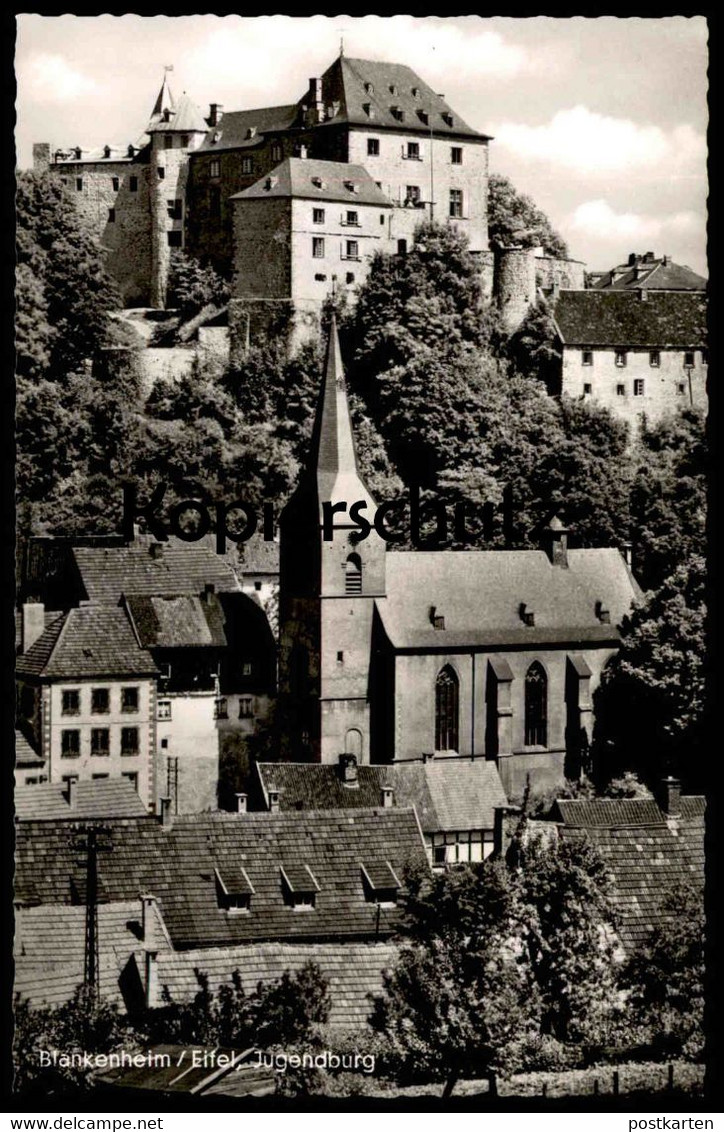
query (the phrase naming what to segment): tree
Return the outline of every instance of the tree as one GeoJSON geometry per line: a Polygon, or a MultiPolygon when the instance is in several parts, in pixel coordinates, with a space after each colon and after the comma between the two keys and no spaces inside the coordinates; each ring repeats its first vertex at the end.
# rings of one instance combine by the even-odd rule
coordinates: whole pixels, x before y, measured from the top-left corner
{"type": "Polygon", "coordinates": [[[542,246],[546,255],[564,259],[568,257],[567,246],[545,215],[528,196],[519,193],[507,177],[493,173],[489,178],[488,201],[488,228],[489,242],[494,249],[512,246],[533,247],[542,246]]]}
{"type": "Polygon", "coordinates": [[[229,283],[210,266],[204,266],[197,260],[176,249],[171,255],[169,271],[168,292],[168,306],[177,308],[184,320],[192,318],[208,305],[223,307],[229,301],[229,283]]]}
{"type": "Polygon", "coordinates": [[[560,393],[562,354],[557,332],[550,309],[544,299],[540,299],[530,310],[520,326],[509,339],[505,346],[505,353],[510,359],[517,372],[526,376],[535,377],[543,383],[550,394],[560,393]]]}

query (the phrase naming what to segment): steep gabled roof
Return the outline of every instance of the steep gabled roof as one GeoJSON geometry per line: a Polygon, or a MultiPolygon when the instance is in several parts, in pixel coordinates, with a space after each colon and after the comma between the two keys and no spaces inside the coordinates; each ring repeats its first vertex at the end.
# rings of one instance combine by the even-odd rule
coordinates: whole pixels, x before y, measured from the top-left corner
{"type": "Polygon", "coordinates": [[[688,266],[675,264],[669,260],[643,258],[635,266],[628,263],[616,266],[609,272],[596,273],[592,288],[598,290],[639,290],[704,291],[707,287],[707,280],[693,271],[688,266]]]}
{"type": "Polygon", "coordinates": [[[46,630],[26,653],[17,659],[16,670],[18,675],[48,678],[79,679],[96,676],[155,676],[158,670],[149,652],[139,646],[126,611],[120,607],[108,606],[87,606],[71,610],[46,630]]]}
{"type": "Polygon", "coordinates": [[[76,781],[73,806],[70,805],[66,785],[59,783],[44,783],[36,785],[16,787],[14,794],[15,814],[18,821],[48,821],[60,819],[84,820],[91,818],[116,817],[132,817],[146,815],[146,809],[131,782],[121,778],[104,780],[76,781]]]}
{"type": "Polygon", "coordinates": [[[164,106],[160,112],[154,114],[146,130],[146,134],[175,132],[196,133],[207,133],[208,126],[198,106],[184,93],[173,106],[164,106]]]}
{"type": "Polygon", "coordinates": [[[242,200],[281,198],[305,199],[345,203],[352,207],[356,205],[371,205],[381,208],[392,208],[390,202],[363,166],[307,158],[289,157],[249,187],[232,196],[232,200],[242,200]]]}
{"type": "Polygon", "coordinates": [[[256,147],[264,143],[267,135],[286,130],[294,124],[298,114],[297,104],[290,105],[226,112],[217,126],[211,128],[197,153],[211,153],[222,150],[256,147]]]}
{"type": "Polygon", "coordinates": [[[554,305],[554,316],[563,345],[586,346],[673,348],[693,348],[705,346],[707,341],[707,300],[704,294],[696,292],[647,291],[645,301],[638,293],[626,290],[593,290],[561,291],[554,305]]]}
{"type": "Polygon", "coordinates": [[[122,595],[165,595],[200,594],[209,583],[219,592],[231,592],[240,590],[239,582],[227,561],[202,542],[192,544],[170,537],[167,542],[160,544],[159,557],[155,558],[151,554],[152,540],[141,538],[126,546],[116,547],[73,547],[72,553],[88,599],[94,603],[117,604],[122,595]]]}

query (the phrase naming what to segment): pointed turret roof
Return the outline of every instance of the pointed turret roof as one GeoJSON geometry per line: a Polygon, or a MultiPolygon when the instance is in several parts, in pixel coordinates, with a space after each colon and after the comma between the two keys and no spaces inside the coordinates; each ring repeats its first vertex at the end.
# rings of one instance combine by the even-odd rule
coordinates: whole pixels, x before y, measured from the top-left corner
{"type": "Polygon", "coordinates": [[[185,93],[176,101],[168,84],[167,74],[165,75],[162,86],[156,101],[147,129],[146,133],[181,131],[187,133],[199,132],[206,133],[208,128],[200,109],[185,93]]]}
{"type": "Polygon", "coordinates": [[[149,121],[149,126],[154,125],[157,121],[163,117],[165,111],[173,112],[175,105],[175,100],[170,88],[168,81],[168,73],[167,70],[164,74],[163,82],[152,111],[151,117],[149,121]]]}

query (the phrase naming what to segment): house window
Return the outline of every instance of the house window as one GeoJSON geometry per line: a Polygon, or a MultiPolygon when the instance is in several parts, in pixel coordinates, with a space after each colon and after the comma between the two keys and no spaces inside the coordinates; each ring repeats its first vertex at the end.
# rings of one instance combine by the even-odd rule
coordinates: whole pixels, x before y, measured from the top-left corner
{"type": "Polygon", "coordinates": [[[312,254],[314,258],[324,258],[325,252],[325,247],[324,238],[320,237],[313,237],[312,244],[312,254]]]}
{"type": "Polygon", "coordinates": [[[627,355],[626,351],[621,351],[617,350],[615,353],[615,365],[618,367],[625,367],[627,363],[627,355]]]}
{"type": "Polygon", "coordinates": [[[407,142],[406,149],[404,156],[409,160],[421,160],[420,147],[418,142],[407,142]]]}
{"type": "Polygon", "coordinates": [[[380,143],[378,138],[367,138],[367,152],[368,156],[379,156],[380,152],[380,143]]]}
{"type": "Polygon", "coordinates": [[[182,148],[188,148],[190,144],[190,135],[181,135],[181,144],[182,148]]]}
{"type": "Polygon", "coordinates": [[[108,756],[110,752],[110,733],[108,728],[93,728],[91,731],[91,755],[98,756],[108,756]]]}
{"type": "Polygon", "coordinates": [[[591,366],[593,363],[593,351],[589,350],[582,350],[582,365],[587,366],[591,366]]]}
{"type": "Polygon", "coordinates": [[[170,720],[172,717],[172,706],[170,700],[159,700],[157,704],[157,720],[170,720]]]}
{"type": "Polygon", "coordinates": [[[323,273],[316,273],[314,277],[316,282],[325,282],[327,278],[327,275],[323,273]]]}
{"type": "Polygon", "coordinates": [[[76,180],[76,190],[81,193],[83,189],[83,178],[79,176],[76,180]]]}
{"type": "Polygon", "coordinates": [[[172,230],[167,233],[167,242],[169,247],[176,248],[181,248],[183,245],[183,233],[179,230],[172,230]]]}
{"type": "Polygon", "coordinates": [[[592,383],[584,383],[583,390],[584,396],[590,395],[592,392],[592,383]]]}
{"type": "Polygon", "coordinates": [[[677,394],[680,395],[684,395],[685,391],[685,384],[683,383],[678,383],[677,386],[677,394]]]}
{"type": "Polygon", "coordinates": [[[526,674],[525,681],[525,746],[547,746],[547,677],[545,671],[540,663],[536,661],[531,664],[526,674]]]}
{"type": "Polygon", "coordinates": [[[463,151],[462,147],[451,147],[451,163],[454,165],[463,165],[463,151]]]}
{"type": "Polygon", "coordinates": [[[123,687],[121,690],[121,710],[124,712],[137,712],[139,705],[139,691],[137,687],[123,687]]]}
{"type": "Polygon", "coordinates": [[[252,157],[242,157],[241,164],[241,171],[243,175],[248,175],[252,174],[254,170],[253,159],[252,157]]]}
{"type": "Polygon", "coordinates": [[[114,192],[118,192],[120,187],[120,182],[118,177],[112,177],[112,189],[114,192]]]}
{"type": "Polygon", "coordinates": [[[218,697],[215,701],[214,714],[214,718],[219,719],[228,719],[228,702],[226,697],[218,697]]]}
{"type": "Polygon", "coordinates": [[[634,379],[634,385],[633,390],[634,396],[642,396],[644,393],[644,388],[645,388],[643,379],[634,379]]]}
{"type": "Polygon", "coordinates": [[[179,199],[174,199],[172,200],[167,200],[167,213],[169,218],[175,220],[182,220],[182,201],[179,199]]]}
{"type": "Polygon", "coordinates": [[[164,137],[164,149],[171,149],[173,146],[173,135],[167,133],[164,137]]]}
{"type": "Polygon", "coordinates": [[[346,215],[345,224],[348,226],[359,226],[359,215],[357,211],[347,210],[346,215]]]}
{"type": "Polygon", "coordinates": [[[693,367],[695,364],[695,355],[694,351],[686,351],[684,355],[684,367],[693,367]]]}
{"type": "Polygon", "coordinates": [[[78,689],[62,690],[62,715],[77,715],[80,711],[80,693],[78,689]]]}
{"type": "Polygon", "coordinates": [[[405,203],[417,204],[421,198],[420,186],[416,185],[407,185],[406,188],[405,203]]]}
{"type": "Polygon", "coordinates": [[[463,194],[462,190],[456,189],[450,189],[449,206],[449,214],[451,218],[462,218],[463,214],[463,194]]]}
{"type": "Polygon", "coordinates": [[[407,255],[407,239],[398,239],[397,244],[397,255],[407,255]]]}
{"type": "Polygon", "coordinates": [[[362,591],[362,564],[360,556],[356,553],[348,555],[345,565],[345,594],[360,594],[362,591]]]}
{"type": "Polygon", "coordinates": [[[122,772],[122,777],[130,782],[134,789],[137,791],[138,787],[138,772],[122,772]]]}
{"type": "Polygon", "coordinates": [[[245,677],[249,677],[252,675],[253,667],[252,662],[247,661],[242,664],[242,675],[245,677]]]}
{"type": "Polygon", "coordinates": [[[159,181],[165,179],[165,166],[157,167],[157,173],[159,181]]]}
{"type": "Polygon", "coordinates": [[[80,753],[80,730],[70,730],[66,729],[61,731],[61,757],[78,757],[80,753]]]}
{"type": "Polygon", "coordinates": [[[380,214],[380,224],[383,225],[385,224],[385,216],[384,214],[380,214]]]}
{"type": "Polygon", "coordinates": [[[346,284],[350,285],[354,283],[355,279],[355,275],[351,272],[346,272],[346,284]]]}
{"type": "Polygon", "coordinates": [[[92,773],[92,780],[104,780],[110,777],[108,773],[92,773]]]}
{"type": "Polygon", "coordinates": [[[110,709],[110,693],[108,688],[93,688],[91,694],[91,710],[92,714],[107,714],[110,709]]]}
{"type": "Polygon", "coordinates": [[[139,752],[139,732],[137,727],[123,727],[121,730],[121,754],[125,756],[132,755],[137,755],[139,752]]]}
{"type": "Polygon", "coordinates": [[[350,260],[359,260],[359,243],[355,240],[347,240],[345,243],[345,254],[343,258],[350,260]]]}
{"type": "Polygon", "coordinates": [[[655,367],[660,367],[660,352],[657,350],[649,352],[649,362],[650,366],[655,367]]]}
{"type": "Polygon", "coordinates": [[[616,392],[617,396],[624,396],[626,391],[625,384],[617,384],[616,388],[616,392]]]}
{"type": "Polygon", "coordinates": [[[319,224],[323,224],[325,221],[325,209],[321,208],[313,208],[313,222],[319,224]]]}
{"type": "Polygon", "coordinates": [[[239,718],[253,718],[253,701],[251,697],[241,697],[239,701],[239,718]]]}
{"type": "Polygon", "coordinates": [[[138,178],[135,176],[131,176],[129,179],[129,192],[137,192],[138,188],[138,178]]]}
{"type": "Polygon", "coordinates": [[[271,148],[271,160],[274,162],[281,162],[283,158],[283,151],[282,146],[278,143],[274,143],[271,148]]]}
{"type": "Polygon", "coordinates": [[[108,208],[108,223],[115,223],[116,216],[116,212],[115,208],[108,208]]]}
{"type": "Polygon", "coordinates": [[[436,680],[435,695],[435,750],[457,750],[459,741],[458,734],[459,704],[459,683],[457,675],[451,666],[447,665],[439,673],[436,680]]]}

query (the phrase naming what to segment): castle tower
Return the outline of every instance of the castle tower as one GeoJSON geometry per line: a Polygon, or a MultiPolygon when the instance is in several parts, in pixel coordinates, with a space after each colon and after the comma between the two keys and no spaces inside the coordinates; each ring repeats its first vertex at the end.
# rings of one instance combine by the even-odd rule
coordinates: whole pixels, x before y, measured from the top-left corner
{"type": "Polygon", "coordinates": [[[528,248],[518,248],[513,247],[500,249],[497,259],[496,284],[495,288],[500,308],[503,325],[508,334],[512,334],[517,330],[536,301],[536,262],[534,249],[528,248]]]}
{"type": "Polygon", "coordinates": [[[151,140],[149,172],[149,192],[151,219],[151,306],[165,308],[170,254],[174,248],[182,249],[184,245],[184,217],[190,152],[200,146],[207,132],[207,126],[199,109],[185,93],[176,101],[171,91],[166,73],[146,131],[151,140]]]}
{"type": "Polygon", "coordinates": [[[333,318],[329,336],[322,389],[316,415],[309,459],[296,491],[282,514],[280,526],[280,708],[287,757],[334,763],[343,752],[355,754],[360,762],[370,762],[369,679],[374,599],[385,594],[385,543],[373,527],[365,539],[350,510],[372,523],[377,507],[359,473],[336,324],[333,318]]]}

